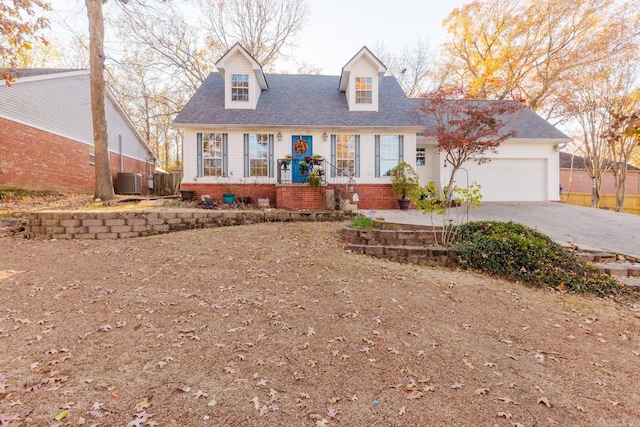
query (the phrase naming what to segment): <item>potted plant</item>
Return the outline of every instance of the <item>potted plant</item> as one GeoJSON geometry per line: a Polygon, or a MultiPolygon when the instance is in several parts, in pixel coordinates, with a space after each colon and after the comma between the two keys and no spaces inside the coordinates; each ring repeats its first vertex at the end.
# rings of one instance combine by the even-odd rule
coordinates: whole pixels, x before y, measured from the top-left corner
{"type": "MultiPolygon", "coordinates": [[[[194,199],[195,194],[195,190],[191,189],[180,189],[181,199],[183,201],[190,201],[194,199]]],[[[193,179],[194,183],[196,183],[199,177],[196,175],[193,179]]]]}
{"type": "Polygon", "coordinates": [[[279,163],[282,165],[284,170],[287,170],[289,165],[291,164],[293,157],[291,154],[286,154],[283,159],[279,160],[279,163]]]}
{"type": "Polygon", "coordinates": [[[398,199],[399,205],[401,210],[405,210],[409,208],[410,200],[408,197],[409,193],[414,189],[419,186],[419,179],[413,167],[408,162],[401,162],[390,171],[390,175],[392,176],[392,191],[398,199]]]}
{"type": "Polygon", "coordinates": [[[232,204],[235,200],[235,187],[231,181],[232,173],[226,175],[226,180],[225,189],[223,195],[223,199],[226,204],[232,204]]]}
{"type": "Polygon", "coordinates": [[[299,164],[299,170],[301,175],[306,175],[308,171],[310,166],[308,162],[303,160],[299,164]]]}
{"type": "Polygon", "coordinates": [[[323,156],[319,154],[314,154],[311,156],[311,160],[314,165],[319,165],[323,159],[323,156]]]}

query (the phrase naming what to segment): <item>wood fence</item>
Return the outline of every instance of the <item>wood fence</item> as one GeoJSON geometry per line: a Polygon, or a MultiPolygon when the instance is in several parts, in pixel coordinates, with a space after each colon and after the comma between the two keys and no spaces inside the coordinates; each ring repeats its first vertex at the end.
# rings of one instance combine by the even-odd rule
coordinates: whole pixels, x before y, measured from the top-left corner
{"type": "MultiPolygon", "coordinates": [[[[561,196],[562,202],[580,206],[591,206],[591,193],[583,193],[563,192],[561,196]]],[[[625,199],[624,212],[634,214],[640,215],[640,195],[627,195],[625,199]]],[[[614,194],[606,194],[601,196],[600,208],[602,209],[615,210],[616,202],[614,194]]]]}
{"type": "Polygon", "coordinates": [[[154,173],[153,177],[154,183],[154,194],[158,196],[166,196],[177,195],[179,194],[180,184],[182,180],[183,174],[183,170],[178,170],[167,173],[154,173]]]}

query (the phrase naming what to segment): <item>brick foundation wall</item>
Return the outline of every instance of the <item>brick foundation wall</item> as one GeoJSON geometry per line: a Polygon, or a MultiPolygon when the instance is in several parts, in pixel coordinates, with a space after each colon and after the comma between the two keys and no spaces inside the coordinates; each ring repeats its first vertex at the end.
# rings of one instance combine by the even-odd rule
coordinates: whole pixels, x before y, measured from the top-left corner
{"type": "MultiPolygon", "coordinates": [[[[287,209],[321,210],[326,209],[323,189],[310,187],[309,185],[291,184],[234,184],[236,197],[251,197],[252,203],[256,203],[258,198],[269,198],[271,206],[287,209]]],[[[380,209],[391,210],[399,208],[396,196],[394,195],[390,184],[356,184],[355,188],[360,198],[357,209],[380,209]]],[[[182,183],[180,189],[185,190],[194,190],[196,199],[204,195],[210,195],[215,201],[222,200],[222,194],[226,192],[226,184],[212,184],[182,183]]],[[[335,188],[332,184],[323,188],[335,188]]],[[[337,185],[335,189],[341,189],[337,185]]]]}
{"type": "MultiPolygon", "coordinates": [[[[47,190],[67,192],[92,193],[95,187],[94,166],[89,163],[89,146],[84,144],[25,125],[0,118],[0,188],[20,188],[30,190],[47,190]]],[[[124,157],[124,171],[143,174],[143,193],[148,194],[146,177],[148,173],[154,173],[145,162],[124,157]]],[[[119,154],[109,153],[114,181],[120,169],[120,158],[119,154]]]]}
{"type": "MultiPolygon", "coordinates": [[[[236,198],[245,197],[251,197],[251,203],[257,203],[258,198],[269,198],[271,206],[275,206],[276,194],[276,188],[274,184],[233,184],[234,192],[236,198]]],[[[195,198],[199,200],[201,196],[206,195],[210,196],[213,200],[218,201],[223,199],[222,195],[228,191],[227,184],[208,184],[186,183],[181,183],[180,190],[195,190],[195,198]]]]}

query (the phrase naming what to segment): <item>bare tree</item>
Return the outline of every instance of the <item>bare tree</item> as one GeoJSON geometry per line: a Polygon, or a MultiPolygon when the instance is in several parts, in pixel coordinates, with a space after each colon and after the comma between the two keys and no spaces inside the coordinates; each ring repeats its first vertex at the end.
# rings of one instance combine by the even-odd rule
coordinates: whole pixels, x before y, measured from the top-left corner
{"type": "Polygon", "coordinates": [[[303,29],[303,25],[309,14],[309,9],[304,0],[201,0],[201,6],[206,18],[206,27],[209,32],[209,48],[218,48],[225,53],[238,41],[262,66],[269,67],[282,53],[283,49],[293,44],[295,36],[303,29]]]}
{"type": "Polygon", "coordinates": [[[104,22],[102,10],[102,0],[85,0],[89,22],[90,44],[90,65],[91,97],[95,158],[95,198],[101,199],[106,204],[111,204],[116,198],[112,181],[109,154],[107,125],[105,103],[105,96],[104,63],[105,59],[104,50],[104,22]]]}
{"type": "Polygon", "coordinates": [[[150,1],[142,3],[138,2],[122,9],[122,13],[117,22],[118,33],[121,38],[132,50],[150,50],[149,56],[153,58],[153,66],[163,74],[165,78],[177,84],[188,87],[189,91],[194,92],[213,69],[217,51],[203,44],[199,28],[193,25],[177,10],[171,2],[150,1]]]}
{"type": "Polygon", "coordinates": [[[414,43],[404,46],[397,55],[386,50],[383,43],[378,43],[375,47],[375,52],[378,57],[388,68],[388,72],[396,78],[408,97],[419,97],[430,91],[435,64],[435,55],[431,50],[427,39],[418,38],[414,43]]]}

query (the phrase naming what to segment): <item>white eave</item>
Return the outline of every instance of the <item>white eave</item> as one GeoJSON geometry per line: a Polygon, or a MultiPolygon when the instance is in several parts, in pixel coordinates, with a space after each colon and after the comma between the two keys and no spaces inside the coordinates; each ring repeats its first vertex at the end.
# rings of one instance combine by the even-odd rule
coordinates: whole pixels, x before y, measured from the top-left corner
{"type": "Polygon", "coordinates": [[[218,70],[224,79],[225,73],[225,67],[228,60],[237,54],[241,54],[250,61],[253,70],[259,85],[262,90],[268,90],[268,86],[262,67],[244,47],[238,43],[235,43],[215,64],[215,66],[218,70]]]}
{"type": "Polygon", "coordinates": [[[359,52],[355,54],[342,69],[342,71],[339,86],[339,90],[343,92],[346,91],[352,66],[356,62],[363,56],[367,58],[373,64],[377,67],[378,74],[379,80],[383,77],[387,70],[387,67],[364,45],[359,52]]]}

